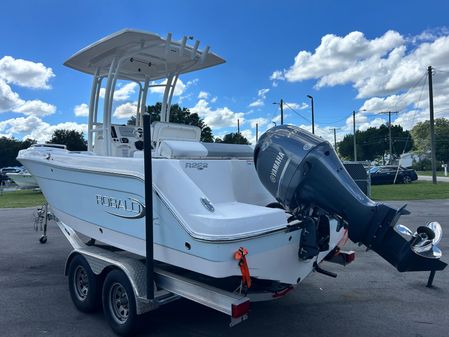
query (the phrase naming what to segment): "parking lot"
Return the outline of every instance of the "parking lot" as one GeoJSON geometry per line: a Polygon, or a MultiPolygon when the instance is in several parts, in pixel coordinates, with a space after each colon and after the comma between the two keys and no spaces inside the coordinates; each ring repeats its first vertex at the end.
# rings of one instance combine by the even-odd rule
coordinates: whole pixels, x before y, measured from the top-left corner
{"type": "MultiPolygon", "coordinates": [[[[228,327],[228,317],[213,310],[186,300],[177,301],[148,314],[143,317],[139,336],[378,336],[449,336],[449,268],[435,275],[434,288],[426,288],[428,273],[399,273],[373,252],[365,252],[364,248],[349,244],[345,248],[356,250],[356,260],[346,267],[323,263],[322,267],[339,274],[336,279],[315,273],[307,278],[296,290],[280,300],[253,304],[248,320],[232,328],[228,327]]],[[[66,278],[63,274],[65,261],[71,247],[55,224],[50,224],[47,244],[39,244],[39,234],[33,231],[33,208],[21,209],[0,209],[0,305],[2,313],[0,317],[0,336],[112,336],[112,332],[104,320],[101,311],[90,315],[78,312],[70,300],[66,278]]],[[[431,220],[440,221],[445,232],[440,247],[443,252],[443,260],[449,262],[449,200],[408,202],[411,215],[401,217],[400,223],[415,228],[431,220]]],[[[400,207],[401,202],[389,203],[400,207]]]]}

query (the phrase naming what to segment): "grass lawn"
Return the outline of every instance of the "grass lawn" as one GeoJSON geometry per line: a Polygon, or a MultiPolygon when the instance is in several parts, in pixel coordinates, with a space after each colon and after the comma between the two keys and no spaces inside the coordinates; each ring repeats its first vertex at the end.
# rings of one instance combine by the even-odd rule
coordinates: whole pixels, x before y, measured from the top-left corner
{"type": "MultiPolygon", "coordinates": [[[[418,175],[427,176],[432,176],[432,171],[416,171],[416,172],[418,175]]],[[[436,175],[439,176],[445,177],[444,176],[444,171],[436,171],[436,175]]]]}
{"type": "MultiPolygon", "coordinates": [[[[422,181],[416,181],[410,184],[373,185],[371,188],[371,198],[374,200],[415,200],[438,199],[449,199],[449,183],[440,182],[436,185],[433,185],[432,182],[422,181]]],[[[0,196],[0,208],[16,208],[40,206],[44,204],[45,200],[41,192],[32,190],[21,190],[17,191],[3,192],[0,196]]]]}
{"type": "Polygon", "coordinates": [[[7,192],[3,191],[0,195],[0,208],[18,208],[39,206],[45,204],[45,199],[40,191],[28,190],[21,190],[17,191],[9,191],[7,192]]]}
{"type": "Polygon", "coordinates": [[[449,199],[449,183],[440,182],[435,185],[431,182],[423,181],[416,181],[410,184],[373,185],[371,188],[371,198],[374,200],[415,200],[438,199],[449,199]]]}

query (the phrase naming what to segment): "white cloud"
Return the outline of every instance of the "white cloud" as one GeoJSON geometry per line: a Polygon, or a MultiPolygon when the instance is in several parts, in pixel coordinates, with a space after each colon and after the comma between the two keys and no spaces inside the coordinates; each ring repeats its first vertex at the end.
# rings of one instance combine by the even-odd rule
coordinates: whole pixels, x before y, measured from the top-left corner
{"type": "Polygon", "coordinates": [[[276,81],[277,80],[283,80],[285,79],[283,73],[283,71],[277,70],[278,71],[274,71],[270,77],[270,80],[276,81]]]}
{"type": "Polygon", "coordinates": [[[22,139],[29,138],[35,139],[39,142],[44,142],[49,140],[56,129],[67,129],[87,133],[87,124],[80,124],[72,122],[65,122],[52,125],[35,116],[29,116],[27,117],[20,117],[7,120],[0,122],[0,133],[10,137],[14,136],[17,137],[21,135],[22,139]]]}
{"type": "Polygon", "coordinates": [[[421,33],[415,36],[407,37],[407,41],[414,44],[417,44],[421,42],[426,42],[435,40],[440,37],[442,36],[449,35],[449,28],[445,27],[436,27],[438,28],[427,29],[421,33]]]}
{"type": "MultiPolygon", "coordinates": [[[[114,101],[121,101],[128,100],[136,91],[136,87],[139,85],[135,82],[130,82],[123,85],[119,84],[114,92],[114,101]]],[[[105,88],[100,88],[100,90],[99,94],[100,98],[104,98],[105,94],[105,88]]]]}
{"type": "Polygon", "coordinates": [[[271,90],[267,88],[262,88],[264,89],[260,89],[258,92],[258,96],[264,98],[266,97],[266,94],[271,90]]]}
{"type": "Polygon", "coordinates": [[[200,93],[198,95],[198,99],[208,99],[209,95],[209,93],[204,91],[200,91],[200,93]]]}
{"type": "Polygon", "coordinates": [[[309,105],[308,104],[303,102],[299,104],[298,103],[290,102],[284,102],[284,104],[292,109],[297,110],[303,110],[309,107],[309,105]]]}
{"type": "Polygon", "coordinates": [[[87,124],[80,124],[73,122],[65,122],[52,125],[45,122],[41,121],[41,124],[36,128],[32,130],[30,134],[24,136],[24,138],[30,138],[35,139],[41,142],[47,141],[51,139],[51,137],[55,130],[60,129],[74,130],[83,133],[86,137],[87,131],[87,124]]]}
{"type": "MultiPolygon", "coordinates": [[[[323,36],[320,44],[313,53],[304,50],[299,52],[295,58],[294,63],[288,70],[272,72],[271,79],[275,79],[279,80],[283,78],[290,82],[295,82],[310,79],[319,79],[317,86],[333,85],[347,83],[350,72],[354,81],[360,79],[354,75],[360,75],[360,69],[354,69],[355,66],[368,63],[371,65],[374,61],[378,62],[380,58],[395,50],[403,45],[404,41],[403,37],[398,33],[393,31],[389,31],[379,38],[371,40],[366,39],[362,32],[354,31],[343,37],[341,37],[330,34],[323,36]]],[[[374,72],[371,68],[370,75],[374,72]]]]}
{"type": "Polygon", "coordinates": [[[257,93],[258,98],[254,101],[249,104],[249,107],[260,107],[264,105],[264,102],[266,98],[266,94],[271,90],[267,88],[263,88],[263,89],[258,90],[258,95],[257,93]]]}
{"type": "Polygon", "coordinates": [[[21,99],[17,93],[13,92],[11,88],[4,80],[0,79],[0,112],[10,111],[24,103],[25,102],[21,99]]]}
{"type": "Polygon", "coordinates": [[[89,107],[87,104],[83,103],[79,105],[76,105],[74,108],[74,112],[75,116],[82,117],[88,116],[89,114],[89,107]]]}
{"type": "Polygon", "coordinates": [[[190,80],[186,83],[186,87],[190,87],[198,84],[199,83],[199,79],[198,78],[194,78],[196,79],[190,80]]]}
{"type": "Polygon", "coordinates": [[[244,113],[240,112],[235,112],[226,107],[214,109],[210,107],[208,102],[204,99],[200,99],[195,106],[189,109],[192,113],[196,113],[200,116],[209,127],[217,129],[228,127],[237,127],[237,120],[240,120],[240,125],[244,124],[244,113]]]}
{"type": "Polygon", "coordinates": [[[271,78],[279,80],[284,79],[290,82],[296,82],[313,79],[317,80],[316,88],[346,84],[352,84],[357,90],[359,98],[367,98],[372,96],[394,94],[401,90],[409,90],[423,74],[426,68],[430,64],[437,68],[447,67],[447,60],[449,56],[449,36],[441,36],[430,42],[423,42],[414,49],[408,50],[410,46],[405,38],[397,32],[389,31],[380,37],[370,40],[360,32],[352,32],[343,37],[329,34],[323,37],[319,46],[312,52],[302,50],[297,55],[292,66],[286,70],[273,72],[271,78]]]}
{"type": "Polygon", "coordinates": [[[135,93],[136,91],[137,83],[133,82],[130,82],[115,90],[114,95],[114,100],[119,101],[123,101],[129,99],[131,95],[135,93]]]}
{"type": "Polygon", "coordinates": [[[249,107],[260,107],[264,105],[264,101],[263,100],[259,98],[260,99],[258,99],[254,101],[249,104],[249,107]]]}
{"type": "Polygon", "coordinates": [[[15,59],[10,56],[5,56],[0,59],[0,79],[2,79],[8,83],[24,87],[42,89],[50,89],[49,80],[55,76],[51,68],[46,67],[41,63],[37,63],[21,59],[15,59]]]}
{"type": "MultiPolygon", "coordinates": [[[[197,80],[189,81],[186,86],[181,79],[178,79],[176,85],[173,95],[175,96],[179,96],[183,94],[188,86],[195,84],[199,81],[197,80]]],[[[150,87],[149,89],[151,93],[162,94],[164,93],[165,87],[166,86],[159,86],[155,87],[150,87]]],[[[166,79],[160,82],[158,82],[154,81],[149,84],[153,85],[164,85],[168,82],[167,81],[166,79]]]]}
{"type": "Polygon", "coordinates": [[[405,109],[410,102],[409,100],[405,99],[405,95],[403,94],[401,95],[393,95],[386,97],[374,97],[369,99],[365,101],[360,110],[366,110],[370,112],[376,112],[391,111],[392,107],[393,107],[398,111],[405,109]]]}
{"type": "Polygon", "coordinates": [[[13,111],[27,115],[40,116],[44,116],[53,114],[56,110],[55,106],[45,102],[43,102],[39,100],[31,100],[29,101],[25,101],[24,103],[19,106],[13,109],[13,111]]]}
{"type": "Polygon", "coordinates": [[[113,116],[120,119],[129,118],[136,115],[137,109],[137,104],[136,102],[132,103],[131,102],[127,102],[117,107],[114,111],[113,116]]]}
{"type": "Polygon", "coordinates": [[[255,128],[256,126],[257,123],[260,129],[263,126],[268,124],[269,120],[265,118],[261,117],[257,118],[256,118],[249,120],[251,128],[255,128]]]}
{"type": "MultiPolygon", "coordinates": [[[[245,137],[252,145],[255,145],[256,143],[256,139],[255,130],[253,134],[253,130],[249,129],[244,129],[246,130],[241,130],[241,135],[245,137]]],[[[259,135],[260,137],[260,133],[259,131],[259,135]]]]}
{"type": "MultiPolygon", "coordinates": [[[[361,105],[360,110],[368,110],[357,114],[356,128],[361,130],[386,124],[387,116],[367,116],[386,111],[399,111],[398,115],[392,116],[393,124],[399,124],[405,129],[410,129],[418,122],[429,118],[426,74],[427,66],[432,65],[434,72],[433,80],[434,92],[435,116],[449,118],[449,29],[444,28],[425,31],[415,36],[404,36],[394,31],[389,31],[377,38],[367,39],[362,32],[352,32],[342,37],[330,34],[323,36],[320,45],[313,51],[300,50],[296,56],[293,64],[287,69],[274,71],[269,79],[273,81],[299,82],[307,80],[314,80],[317,89],[327,86],[345,85],[350,84],[355,88],[359,99],[366,99],[361,105]]],[[[340,132],[352,133],[352,116],[345,123],[340,132]]]]}
{"type": "MultiPolygon", "coordinates": [[[[271,121],[272,122],[276,122],[274,123],[279,124],[281,120],[281,114],[278,114],[278,115],[274,117],[271,121]]],[[[286,118],[290,116],[290,114],[285,112],[284,110],[284,124],[286,119],[286,118]]]]}
{"type": "Polygon", "coordinates": [[[55,106],[40,100],[32,100],[26,101],[20,98],[18,94],[12,91],[11,87],[4,81],[0,79],[0,112],[11,111],[27,115],[42,116],[53,114],[56,110],[55,106]]]}
{"type": "Polygon", "coordinates": [[[19,59],[15,59],[10,56],[4,56],[0,61],[0,112],[10,111],[24,114],[25,115],[44,116],[52,114],[57,110],[55,106],[37,99],[29,100],[23,100],[17,93],[12,90],[9,84],[13,84],[24,87],[46,89],[50,88],[48,82],[54,75],[51,68],[47,68],[41,63],[36,63],[29,61],[19,59]]]}

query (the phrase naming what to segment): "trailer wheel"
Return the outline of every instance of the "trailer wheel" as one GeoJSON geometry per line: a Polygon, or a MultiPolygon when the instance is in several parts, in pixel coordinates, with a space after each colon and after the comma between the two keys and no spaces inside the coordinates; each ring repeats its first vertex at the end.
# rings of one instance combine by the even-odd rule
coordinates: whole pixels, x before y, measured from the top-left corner
{"type": "Polygon", "coordinates": [[[76,255],[70,263],[68,272],[69,288],[70,294],[73,302],[78,309],[83,312],[93,312],[98,308],[99,300],[98,278],[93,272],[85,258],[80,255],[76,255]]]}
{"type": "Polygon", "coordinates": [[[138,317],[136,311],[136,303],[133,289],[128,278],[123,271],[115,269],[113,270],[107,275],[103,285],[102,296],[102,301],[104,314],[107,321],[116,334],[123,336],[128,336],[132,334],[137,326],[138,317]]]}

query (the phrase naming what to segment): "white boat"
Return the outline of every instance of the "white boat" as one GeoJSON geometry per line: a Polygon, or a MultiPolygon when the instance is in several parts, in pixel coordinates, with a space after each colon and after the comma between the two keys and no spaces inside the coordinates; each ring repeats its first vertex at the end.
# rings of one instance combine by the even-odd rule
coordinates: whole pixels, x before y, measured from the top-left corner
{"type": "Polygon", "coordinates": [[[34,178],[27,170],[23,170],[23,171],[15,173],[7,173],[6,175],[21,189],[31,189],[38,188],[39,186],[37,182],[34,178]]]}
{"type": "MultiPolygon", "coordinates": [[[[337,211],[320,207],[320,202],[305,202],[294,209],[280,194],[280,185],[273,191],[260,179],[253,160],[253,147],[244,145],[210,144],[200,142],[200,129],[194,126],[169,123],[170,106],[178,77],[182,74],[222,64],[224,60],[210,51],[209,46],[200,52],[198,40],[190,47],[187,37],[175,42],[170,34],[164,39],[155,34],[131,30],[124,30],[104,38],[80,51],[66,61],[65,65],[93,76],[88,122],[88,152],[78,152],[42,145],[20,151],[18,159],[32,173],[55,214],[64,225],[91,238],[145,257],[145,181],[142,136],[142,123],[149,87],[164,86],[161,119],[151,125],[154,232],[154,259],[162,262],[216,278],[243,275],[234,255],[242,247],[248,251],[247,261],[251,278],[276,281],[295,286],[314,270],[321,270],[318,265],[325,258],[338,254],[338,245],[354,232],[346,218],[337,211]],[[139,90],[135,126],[112,123],[115,90],[119,81],[137,82],[139,90]],[[99,93],[105,85],[104,100],[99,93]]],[[[286,160],[290,152],[275,155],[267,176],[273,184],[281,180],[291,159],[286,160]]],[[[389,251],[381,251],[382,242],[373,248],[398,268],[403,261],[389,251]]],[[[379,207],[350,185],[351,193],[368,209],[379,207]]],[[[433,263],[439,259],[427,259],[420,271],[442,269],[433,263]]],[[[387,221],[382,214],[380,221],[390,226],[394,225],[392,218],[387,221]]],[[[354,234],[355,242],[372,242],[354,234]]],[[[331,193],[323,193],[322,197],[333,199],[331,193]]],[[[388,209],[388,216],[401,213],[388,209]]],[[[327,181],[321,179],[320,184],[326,189],[327,181]]],[[[410,270],[409,260],[405,269],[410,270]]]]}

